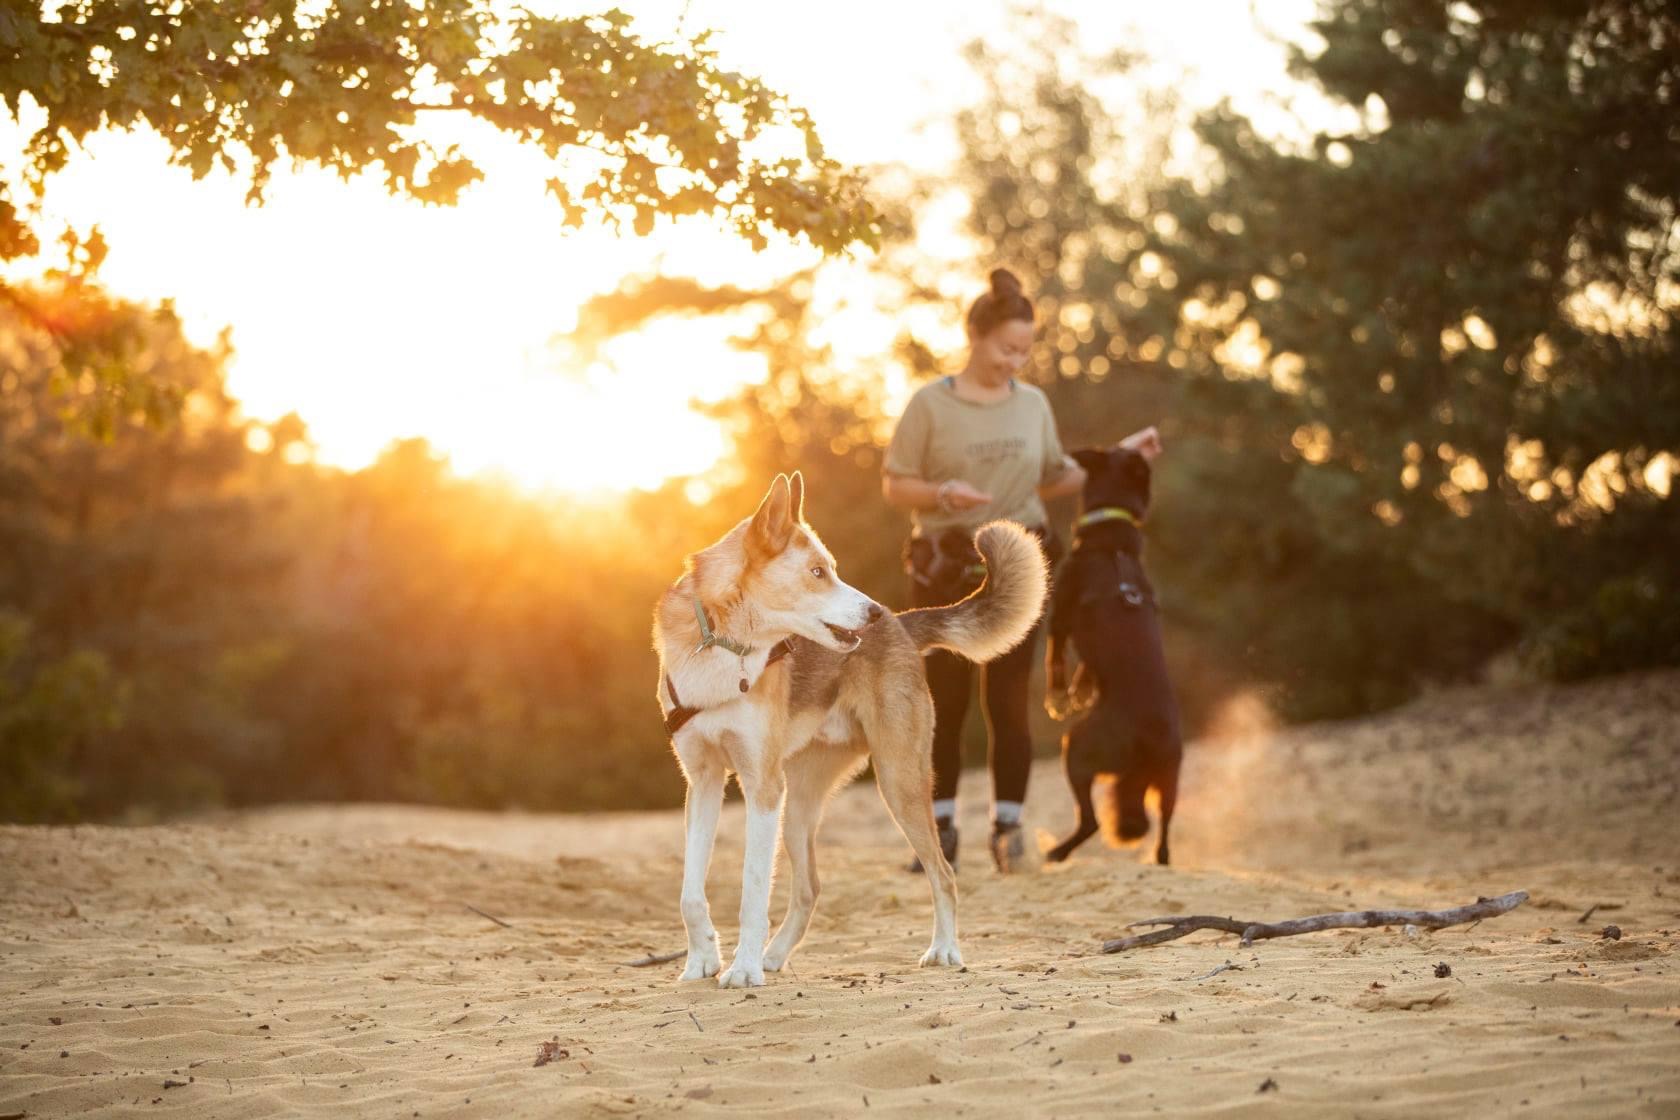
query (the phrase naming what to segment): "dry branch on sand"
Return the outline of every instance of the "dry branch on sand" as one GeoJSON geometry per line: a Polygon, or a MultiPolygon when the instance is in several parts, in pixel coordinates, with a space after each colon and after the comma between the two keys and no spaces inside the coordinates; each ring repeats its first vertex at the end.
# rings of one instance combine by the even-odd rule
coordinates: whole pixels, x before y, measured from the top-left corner
{"type": "Polygon", "coordinates": [[[1338,928],[1367,928],[1406,924],[1436,929],[1497,916],[1513,909],[1528,899],[1527,891],[1515,891],[1495,898],[1480,898],[1473,904],[1446,910],[1371,910],[1331,913],[1273,923],[1252,922],[1206,915],[1154,918],[1132,923],[1126,927],[1163,926],[1168,927],[1151,933],[1106,940],[1103,945],[1103,953],[1115,953],[1174,940],[1205,928],[1240,934],[1245,948],[1255,941],[1338,928]]]}

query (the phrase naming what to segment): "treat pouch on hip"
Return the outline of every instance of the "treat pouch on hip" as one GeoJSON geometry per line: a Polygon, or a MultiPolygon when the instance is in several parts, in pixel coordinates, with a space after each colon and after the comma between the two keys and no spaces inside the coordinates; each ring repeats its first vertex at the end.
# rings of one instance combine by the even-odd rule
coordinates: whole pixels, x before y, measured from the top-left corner
{"type": "Polygon", "coordinates": [[[931,591],[950,595],[953,599],[962,598],[979,587],[985,577],[985,567],[969,533],[952,528],[933,535],[912,537],[906,544],[904,552],[905,569],[916,583],[931,591]]]}

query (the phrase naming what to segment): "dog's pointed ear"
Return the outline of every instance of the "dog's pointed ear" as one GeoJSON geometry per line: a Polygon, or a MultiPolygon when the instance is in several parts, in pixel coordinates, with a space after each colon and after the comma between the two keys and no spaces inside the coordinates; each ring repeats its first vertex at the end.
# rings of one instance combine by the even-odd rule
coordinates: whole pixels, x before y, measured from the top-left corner
{"type": "Polygon", "coordinates": [[[1070,453],[1070,457],[1089,475],[1094,475],[1106,464],[1108,457],[1108,452],[1101,448],[1079,448],[1070,453]]]}
{"type": "Polygon", "coordinates": [[[791,516],[792,494],[786,475],[778,474],[749,525],[746,544],[750,557],[761,561],[767,560],[781,553],[791,540],[794,524],[791,516]]]}
{"type": "Polygon", "coordinates": [[[790,509],[792,521],[796,524],[803,523],[804,519],[803,507],[804,493],[804,484],[801,472],[795,470],[791,476],[790,481],[790,509]]]}

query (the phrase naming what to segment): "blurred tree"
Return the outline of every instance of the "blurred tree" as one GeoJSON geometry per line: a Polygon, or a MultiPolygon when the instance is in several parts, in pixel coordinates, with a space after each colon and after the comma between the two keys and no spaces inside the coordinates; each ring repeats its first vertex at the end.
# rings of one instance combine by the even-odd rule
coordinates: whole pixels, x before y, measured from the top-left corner
{"type": "Polygon", "coordinates": [[[417,799],[494,806],[585,808],[676,804],[682,791],[652,699],[649,610],[682,552],[631,547],[645,532],[671,532],[671,504],[630,513],[540,503],[496,485],[457,478],[422,441],[396,443],[370,469],[344,474],[289,455],[307,437],[294,417],[264,426],[240,417],[222,382],[227,349],[199,350],[187,343],[172,312],[122,303],[88,284],[66,280],[17,290],[56,330],[0,308],[0,786],[0,817],[62,819],[291,798],[417,799]],[[115,411],[104,441],[82,439],[65,420],[106,387],[90,376],[64,387],[60,351],[86,332],[122,339],[134,368],[179,401],[179,422],[161,425],[115,411]]]}
{"type": "MultiPolygon", "coordinates": [[[[132,421],[161,425],[175,419],[184,398],[182,386],[172,380],[148,376],[154,332],[148,329],[149,316],[129,307],[119,314],[91,283],[107,249],[97,229],[85,239],[69,230],[62,237],[67,262],[65,268],[48,270],[42,285],[31,287],[0,282],[0,312],[21,346],[26,346],[46,377],[39,386],[48,396],[32,402],[31,407],[49,408],[68,429],[93,439],[109,440],[120,426],[132,421]]],[[[159,321],[174,318],[167,303],[158,312],[159,321]]]]}
{"type": "Polygon", "coordinates": [[[1207,337],[1195,327],[1226,312],[1181,257],[1163,251],[1194,236],[1177,233],[1185,221],[1203,222],[1208,157],[1175,155],[1175,138],[1189,121],[1173,96],[1148,90],[1129,56],[1082,57],[1073,27],[1049,16],[1023,16],[1031,30],[1012,36],[1007,52],[976,45],[969,55],[987,90],[981,103],[958,117],[962,180],[971,197],[970,228],[982,247],[981,258],[1015,266],[1038,292],[1043,338],[1039,371],[1070,445],[1111,440],[1145,423],[1160,423],[1172,451],[1160,461],[1150,531],[1152,568],[1165,614],[1169,656],[1191,727],[1204,725],[1234,688],[1261,684],[1280,714],[1295,718],[1346,714],[1397,701],[1424,679],[1465,671],[1510,635],[1483,611],[1465,610],[1399,557],[1318,517],[1321,495],[1339,494],[1290,441],[1307,417],[1300,396],[1235,373],[1237,339],[1207,337]],[[1119,88],[1126,96],[1100,100],[1093,90],[1119,88]]]}
{"type": "MultiPolygon", "coordinates": [[[[1680,380],[1676,379],[1674,316],[1680,302],[1680,12],[1662,0],[1470,0],[1334,0],[1314,25],[1324,49],[1293,51],[1293,69],[1346,108],[1347,128],[1319,132],[1305,151],[1267,140],[1228,107],[1204,116],[1198,130],[1215,157],[1210,186],[1180,181],[1162,196],[1148,249],[1178,283],[1152,300],[1181,314],[1175,340],[1189,371],[1205,379],[1189,403],[1205,420],[1220,420],[1241,439],[1294,422],[1284,452],[1299,461],[1290,488],[1324,547],[1394,565],[1490,621],[1489,633],[1517,632],[1541,667],[1566,676],[1680,660],[1680,526],[1668,482],[1680,450],[1680,380]]],[[[1427,633],[1415,651],[1421,662],[1463,650],[1427,633]]]]}
{"type": "Polygon", "coordinates": [[[89,736],[120,724],[121,696],[102,657],[83,651],[42,664],[30,657],[28,621],[15,613],[0,611],[0,820],[39,821],[75,817],[82,790],[74,778],[69,758],[89,736]]]}
{"type": "Polygon", "coordinates": [[[403,798],[491,807],[560,808],[643,807],[680,802],[681,776],[665,763],[666,741],[652,696],[654,669],[649,645],[650,605],[671,578],[670,556],[641,547],[637,522],[625,514],[542,503],[494,484],[458,478],[422,441],[395,443],[373,466],[351,475],[303,475],[283,535],[298,544],[295,577],[288,587],[299,637],[292,653],[251,701],[306,758],[282,758],[247,796],[263,798],[282,785],[298,796],[370,799],[403,798]]]}
{"type": "Polygon", "coordinates": [[[271,741],[230,702],[226,690],[268,640],[278,604],[263,593],[273,588],[280,561],[255,527],[262,513],[255,496],[238,484],[251,423],[238,418],[221,382],[226,349],[203,351],[188,344],[172,311],[126,304],[80,282],[64,280],[16,291],[36,315],[0,314],[0,602],[0,606],[28,623],[29,643],[13,651],[14,668],[36,682],[0,705],[28,727],[45,726],[37,700],[76,690],[89,697],[116,689],[125,697],[120,725],[105,714],[111,705],[86,701],[81,725],[42,757],[64,768],[55,814],[108,811],[143,789],[157,802],[197,799],[220,788],[219,775],[271,741]],[[108,402],[117,379],[65,370],[61,355],[90,339],[123,354],[126,369],[180,406],[180,422],[161,426],[108,402]],[[90,442],[72,430],[91,416],[107,440],[90,442]]]}

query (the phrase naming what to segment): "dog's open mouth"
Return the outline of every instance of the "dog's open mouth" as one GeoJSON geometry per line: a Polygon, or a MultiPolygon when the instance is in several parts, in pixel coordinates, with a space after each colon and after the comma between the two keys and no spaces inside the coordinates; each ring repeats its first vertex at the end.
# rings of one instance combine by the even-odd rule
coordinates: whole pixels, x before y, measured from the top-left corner
{"type": "Polygon", "coordinates": [[[825,621],[824,625],[839,641],[856,647],[861,641],[861,635],[859,631],[842,627],[825,621]]]}

